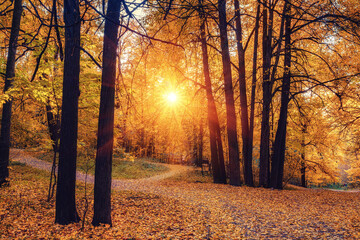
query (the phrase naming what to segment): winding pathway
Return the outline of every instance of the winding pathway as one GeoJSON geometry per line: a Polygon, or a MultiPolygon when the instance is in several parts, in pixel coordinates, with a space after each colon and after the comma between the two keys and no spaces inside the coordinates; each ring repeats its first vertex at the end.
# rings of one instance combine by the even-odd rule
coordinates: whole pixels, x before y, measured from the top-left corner
{"type": "MultiPolygon", "coordinates": [[[[170,169],[164,173],[150,177],[146,178],[136,179],[112,179],[112,187],[119,190],[126,190],[146,192],[153,193],[159,193],[156,189],[160,188],[157,183],[159,181],[173,176],[178,175],[191,170],[191,167],[187,166],[166,164],[158,163],[159,164],[164,165],[170,169]]],[[[19,162],[30,166],[39,169],[47,171],[51,171],[52,165],[51,163],[38,159],[28,154],[22,149],[11,149],[10,156],[13,161],[19,162]]],[[[76,177],[78,181],[85,182],[93,184],[94,182],[94,177],[95,176],[78,171],[77,170],[76,177]]]]}

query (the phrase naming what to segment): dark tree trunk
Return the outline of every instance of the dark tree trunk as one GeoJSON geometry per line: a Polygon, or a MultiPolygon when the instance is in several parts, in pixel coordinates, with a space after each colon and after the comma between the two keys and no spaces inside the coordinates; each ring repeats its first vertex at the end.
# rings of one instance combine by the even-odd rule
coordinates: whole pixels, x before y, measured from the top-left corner
{"type": "Polygon", "coordinates": [[[204,135],[203,130],[203,121],[201,118],[200,120],[199,132],[198,145],[198,162],[199,162],[201,166],[203,162],[203,133],[204,135]]]}
{"type": "Polygon", "coordinates": [[[199,148],[198,141],[198,133],[197,128],[195,123],[194,122],[193,129],[193,138],[192,142],[191,140],[189,141],[191,150],[192,150],[192,158],[193,162],[197,165],[200,165],[199,160],[199,151],[198,146],[199,148]]]}
{"type": "Polygon", "coordinates": [[[237,133],[236,119],[233,89],[232,82],[231,64],[229,50],[227,32],[226,5],[226,0],[218,0],[219,21],[220,35],[222,55],[223,71],[224,80],[225,96],[226,103],[227,123],[227,132],[229,152],[229,166],[230,170],[229,174],[230,178],[230,184],[237,186],[241,185],[240,171],[239,152],[237,133]]]}
{"type": "MultiPolygon", "coordinates": [[[[46,106],[47,119],[50,138],[52,142],[53,152],[53,159],[50,177],[48,192],[47,203],[53,198],[56,186],[57,177],[56,176],[57,154],[59,149],[60,127],[60,110],[57,104],[57,111],[54,115],[53,110],[50,104],[50,99],[48,99],[46,106]]],[[[56,51],[54,57],[55,62],[60,54],[61,62],[63,59],[61,51],[62,51],[61,43],[58,43],[59,46],[56,51]]],[[[57,20],[56,0],[53,0],[53,14],[55,19],[55,23],[57,26],[57,20]]],[[[54,64],[53,71],[56,76],[58,68],[54,64]]],[[[60,35],[58,35],[58,39],[60,39],[60,35]]],[[[56,32],[59,34],[58,29],[56,32]]],[[[55,101],[57,103],[56,98],[55,101]]],[[[55,98],[55,91],[54,96],[55,98]]]]}
{"type": "Polygon", "coordinates": [[[263,91],[263,103],[262,116],[261,129],[260,152],[260,162],[259,185],[262,187],[268,187],[269,183],[270,171],[269,165],[270,157],[270,127],[269,123],[270,111],[270,107],[272,99],[272,84],[270,80],[271,51],[271,37],[268,30],[272,28],[271,23],[268,27],[268,20],[266,4],[263,11],[263,73],[263,81],[262,85],[263,91]]]}
{"type": "Polygon", "coordinates": [[[154,157],[155,149],[155,140],[154,133],[151,133],[151,134],[148,145],[147,146],[147,152],[146,156],[148,157],[152,157],[150,158],[154,157]]]}
{"type": "Polygon", "coordinates": [[[56,200],[56,210],[55,223],[66,225],[80,220],[76,209],[75,194],[76,170],[77,146],[78,118],[79,81],[80,65],[80,23],[79,0],[64,0],[65,43],[65,56],[64,65],[63,88],[62,111],[60,137],[59,159],[58,176],[56,200]]]}
{"type": "Polygon", "coordinates": [[[305,153],[304,151],[301,155],[301,186],[305,188],[307,187],[306,178],[306,172],[305,157],[305,153]]]}
{"type": "Polygon", "coordinates": [[[51,108],[49,101],[46,106],[46,111],[47,117],[48,127],[50,138],[52,142],[52,145],[54,153],[58,152],[58,144],[60,129],[60,122],[59,115],[52,112],[52,106],[51,108]]]}
{"type": "Polygon", "coordinates": [[[285,158],[286,142],[287,120],[290,87],[291,77],[290,66],[291,68],[291,19],[290,14],[291,10],[291,6],[288,0],[285,1],[286,6],[285,23],[285,45],[284,68],[284,73],[282,87],[281,95],[281,99],[280,116],[278,122],[278,126],[275,138],[274,147],[271,170],[271,187],[278,189],[283,189],[283,175],[285,158]]]}
{"type": "Polygon", "coordinates": [[[100,108],[98,129],[97,148],[95,171],[94,202],[94,214],[92,224],[97,227],[100,223],[111,224],[111,179],[112,165],[113,143],[114,115],[115,88],[116,72],[117,37],[118,33],[120,10],[121,1],[115,0],[109,0],[108,2],[105,26],[103,50],[103,64],[100,108]]]}
{"type": "MultiPolygon", "coordinates": [[[[274,8],[273,4],[276,4],[276,2],[269,2],[265,1],[263,5],[264,5],[263,21],[263,85],[262,83],[263,91],[263,106],[262,115],[261,130],[260,153],[260,164],[259,185],[263,187],[269,187],[270,181],[270,113],[272,98],[272,92],[273,84],[275,80],[275,76],[280,56],[281,45],[283,36],[283,32],[284,18],[282,18],[280,30],[279,38],[277,43],[278,45],[275,62],[273,65],[272,72],[271,71],[271,62],[273,54],[272,37],[273,39],[273,20],[274,8]],[[269,18],[268,15],[268,9],[269,11],[269,18]]],[[[285,14],[285,7],[283,12],[285,14]]]]}
{"type": "Polygon", "coordinates": [[[201,11],[202,21],[200,32],[201,36],[200,37],[202,49],[202,54],[205,83],[207,100],[208,114],[208,121],[210,136],[211,163],[213,175],[213,179],[214,183],[226,183],[226,176],[224,160],[223,151],[220,128],[217,111],[214,98],[212,92],[212,88],[211,83],[209,66],[208,59],[208,55],[206,39],[205,30],[205,22],[206,22],[204,14],[201,11]]]}
{"type": "MultiPolygon", "coordinates": [[[[260,4],[258,4],[257,9],[256,20],[255,27],[254,46],[253,59],[252,80],[251,96],[250,119],[250,124],[249,128],[250,134],[250,139],[251,145],[253,145],[253,141],[254,123],[255,103],[256,88],[257,74],[257,61],[258,41],[259,26],[260,14],[260,4]]],[[[252,147],[251,150],[252,152],[252,147]]]]}
{"type": "Polygon", "coordinates": [[[247,100],[246,86],[245,65],[245,53],[242,42],[242,29],[239,2],[238,0],[234,0],[235,16],[236,27],[237,47],[238,51],[239,71],[239,85],[240,99],[241,121],[242,135],[243,147],[242,149],[244,173],[244,179],[245,185],[249,186],[253,186],[252,159],[252,140],[250,135],[249,122],[247,100]]]}
{"type": "Polygon", "coordinates": [[[50,180],[49,185],[48,196],[47,201],[49,202],[53,197],[56,184],[56,163],[58,148],[59,139],[60,127],[60,123],[59,114],[55,114],[52,112],[52,108],[50,105],[50,101],[47,102],[46,109],[48,126],[50,138],[52,142],[53,151],[54,153],[53,157],[53,161],[50,176],[50,180]]]}
{"type": "MultiPolygon", "coordinates": [[[[129,97],[128,97],[126,105],[126,109],[124,114],[123,117],[121,126],[121,130],[122,134],[121,137],[122,143],[122,147],[123,147],[125,152],[128,153],[131,151],[131,140],[130,140],[128,135],[129,135],[127,131],[127,119],[129,114],[130,108],[131,107],[130,104],[131,104],[130,101],[129,97]]],[[[119,70],[120,72],[120,67],[119,70]]]]}
{"type": "Polygon", "coordinates": [[[305,122],[302,127],[302,132],[301,149],[301,186],[306,188],[307,187],[306,180],[306,167],[305,160],[306,162],[305,147],[306,147],[305,140],[305,134],[307,130],[307,126],[305,122]]]}
{"type": "MultiPolygon", "coordinates": [[[[0,145],[0,186],[5,182],[9,176],[9,172],[8,168],[9,162],[10,138],[11,120],[12,110],[12,100],[10,99],[5,103],[3,105],[2,117],[1,122],[0,145]]],[[[4,92],[8,91],[12,86],[13,81],[15,76],[15,66],[17,45],[17,41],[19,33],[21,17],[23,8],[22,7],[22,0],[15,0],[13,14],[11,31],[9,44],[7,61],[5,77],[5,83],[4,92]]]]}

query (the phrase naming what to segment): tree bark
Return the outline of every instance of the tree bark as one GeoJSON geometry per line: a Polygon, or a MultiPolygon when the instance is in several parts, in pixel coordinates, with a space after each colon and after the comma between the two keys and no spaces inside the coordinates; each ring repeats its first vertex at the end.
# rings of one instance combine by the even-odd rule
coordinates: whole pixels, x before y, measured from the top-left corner
{"type": "Polygon", "coordinates": [[[117,37],[118,33],[120,10],[121,1],[115,0],[109,0],[108,3],[105,24],[103,51],[103,63],[102,80],[100,104],[97,145],[97,149],[95,171],[94,202],[94,214],[92,222],[93,226],[97,226],[101,223],[112,225],[111,218],[111,184],[112,162],[114,126],[114,115],[116,68],[117,43],[118,43],[117,37]]]}
{"type": "Polygon", "coordinates": [[[206,91],[207,100],[208,116],[208,123],[210,135],[211,164],[212,168],[213,175],[213,179],[214,183],[221,183],[226,184],[226,176],[224,160],[223,149],[220,129],[218,116],[216,107],[215,102],[212,91],[212,86],[210,76],[210,72],[208,58],[208,53],[206,40],[205,29],[205,17],[203,13],[201,13],[202,21],[200,28],[200,38],[202,49],[203,70],[204,74],[206,91]]]}
{"type": "Polygon", "coordinates": [[[80,23],[79,0],[64,0],[65,43],[65,57],[64,64],[63,87],[62,112],[61,123],[59,156],[58,179],[57,185],[55,222],[64,225],[81,221],[76,209],[75,194],[76,170],[77,146],[78,120],[78,99],[80,94],[79,89],[80,57],[80,23]]]}
{"type": "Polygon", "coordinates": [[[243,146],[242,150],[243,160],[244,180],[246,186],[254,186],[253,180],[252,165],[252,140],[250,135],[249,122],[247,100],[246,86],[245,65],[245,53],[242,42],[242,29],[239,2],[238,0],[234,0],[235,15],[236,29],[237,47],[238,51],[239,71],[239,84],[240,100],[241,119],[242,136],[243,146]]]}
{"type": "Polygon", "coordinates": [[[291,16],[290,18],[291,10],[291,6],[288,0],[285,1],[286,6],[285,23],[285,45],[284,68],[284,73],[282,87],[281,95],[281,99],[280,116],[278,122],[278,126],[275,138],[274,147],[271,170],[271,187],[278,189],[283,189],[283,176],[285,157],[286,143],[287,121],[288,106],[289,100],[291,78],[291,74],[290,70],[291,64],[291,16]]]}
{"type": "Polygon", "coordinates": [[[227,126],[227,132],[229,152],[229,168],[230,184],[237,186],[241,185],[240,171],[239,152],[238,141],[237,136],[236,115],[235,111],[234,96],[232,82],[231,63],[229,51],[227,31],[226,6],[226,0],[218,0],[219,21],[220,35],[222,55],[223,71],[224,80],[225,96],[226,104],[227,126]]]}
{"type": "MultiPolygon", "coordinates": [[[[22,7],[22,0],[14,0],[14,6],[11,30],[9,44],[7,61],[5,77],[5,82],[4,93],[9,90],[12,86],[15,76],[15,66],[16,58],[17,42],[19,34],[21,18],[23,8],[22,7]]],[[[12,100],[11,98],[3,104],[2,118],[1,121],[0,146],[0,186],[5,182],[9,176],[9,171],[8,167],[9,163],[10,137],[11,122],[12,108],[12,100]]]]}

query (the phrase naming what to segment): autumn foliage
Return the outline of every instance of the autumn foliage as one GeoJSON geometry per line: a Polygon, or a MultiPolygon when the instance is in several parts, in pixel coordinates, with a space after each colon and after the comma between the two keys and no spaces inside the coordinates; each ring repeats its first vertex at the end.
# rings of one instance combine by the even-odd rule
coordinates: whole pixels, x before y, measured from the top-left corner
{"type": "MultiPolygon", "coordinates": [[[[360,2],[356,0],[188,0],[151,0],[147,1],[103,0],[15,0],[0,2],[0,83],[1,134],[0,141],[0,238],[60,238],[193,239],[284,238],[359,238],[358,191],[360,184],[360,60],[360,2]],[[10,148],[31,151],[39,157],[42,153],[52,164],[50,175],[9,160],[10,148]],[[181,172],[168,180],[170,171],[190,168],[195,171],[181,172]],[[169,165],[160,173],[158,162],[169,165]],[[140,165],[152,170],[148,173],[139,169],[140,165]],[[83,183],[88,177],[96,183],[83,183]],[[133,180],[118,180],[124,175],[133,180]],[[140,180],[135,178],[152,175],[140,180]]],[[[23,155],[24,163],[31,164],[30,158],[23,155]]],[[[50,169],[50,165],[40,161],[39,165],[50,169]]]]}

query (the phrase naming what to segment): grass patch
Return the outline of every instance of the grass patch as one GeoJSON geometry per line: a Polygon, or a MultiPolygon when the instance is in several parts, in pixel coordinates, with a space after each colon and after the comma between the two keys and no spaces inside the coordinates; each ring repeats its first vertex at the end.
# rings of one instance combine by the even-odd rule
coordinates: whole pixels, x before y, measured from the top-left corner
{"type": "MultiPolygon", "coordinates": [[[[113,162],[112,177],[116,179],[135,179],[151,177],[157,175],[164,173],[170,169],[163,165],[151,162],[148,161],[151,159],[145,158],[130,158],[130,160],[125,160],[116,155],[113,158],[113,162]]],[[[94,175],[95,169],[95,154],[91,153],[87,153],[79,152],[77,162],[77,170],[88,173],[94,175]]],[[[31,155],[39,159],[49,162],[53,162],[53,153],[48,151],[26,151],[31,155]]]]}
{"type": "Polygon", "coordinates": [[[284,190],[298,190],[298,188],[296,186],[286,185],[285,184],[284,190]]]}
{"type": "Polygon", "coordinates": [[[193,170],[184,172],[184,173],[177,175],[174,176],[167,179],[165,180],[176,181],[183,181],[189,183],[212,183],[213,181],[212,177],[209,172],[205,171],[202,174],[201,170],[197,169],[195,169],[193,170]]]}
{"type": "Polygon", "coordinates": [[[10,161],[9,164],[10,168],[12,166],[26,166],[26,164],[24,163],[19,162],[15,161],[10,161]]]}
{"type": "Polygon", "coordinates": [[[126,161],[117,159],[113,159],[115,160],[113,166],[113,177],[117,178],[132,179],[144,178],[154,176],[165,172],[169,170],[169,168],[163,165],[156,164],[152,163],[150,163],[141,159],[137,159],[133,161],[135,162],[130,161],[126,161]]]}

